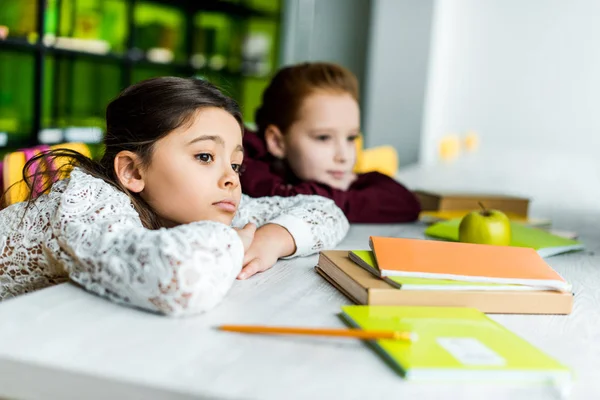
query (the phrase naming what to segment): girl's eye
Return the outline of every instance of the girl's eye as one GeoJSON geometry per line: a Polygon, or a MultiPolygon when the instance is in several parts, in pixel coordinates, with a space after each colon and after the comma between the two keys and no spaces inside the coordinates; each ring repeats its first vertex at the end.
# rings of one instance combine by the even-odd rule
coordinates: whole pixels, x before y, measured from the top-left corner
{"type": "Polygon", "coordinates": [[[195,157],[198,161],[205,163],[209,163],[212,162],[214,158],[213,157],[211,154],[207,153],[202,153],[195,155],[195,157]]]}
{"type": "Polygon", "coordinates": [[[359,136],[357,135],[351,135],[353,136],[349,136],[347,140],[349,141],[347,142],[353,142],[357,140],[359,136]]]}
{"type": "Polygon", "coordinates": [[[316,136],[315,139],[319,141],[327,141],[331,138],[330,137],[329,135],[318,135],[320,136],[316,136]]]}
{"type": "Polygon", "coordinates": [[[231,164],[232,168],[237,174],[241,175],[244,169],[243,165],[241,164],[231,164]]]}

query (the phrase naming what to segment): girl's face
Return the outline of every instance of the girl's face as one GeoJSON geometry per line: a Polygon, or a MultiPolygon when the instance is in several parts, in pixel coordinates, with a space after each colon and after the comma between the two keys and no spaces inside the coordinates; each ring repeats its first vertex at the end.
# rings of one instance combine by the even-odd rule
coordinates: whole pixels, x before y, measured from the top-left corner
{"type": "Polygon", "coordinates": [[[141,196],[163,220],[166,226],[170,226],[204,220],[210,220],[230,225],[239,205],[241,194],[239,174],[243,158],[242,133],[238,122],[227,112],[219,108],[206,108],[198,111],[191,122],[180,127],[161,139],[155,144],[150,165],[143,170],[144,186],[141,196]]]}
{"type": "Polygon", "coordinates": [[[285,152],[284,156],[295,175],[302,180],[321,182],[334,188],[346,190],[356,161],[356,152],[355,143],[360,131],[360,115],[358,103],[351,95],[320,92],[307,97],[300,108],[297,121],[293,123],[288,131],[283,134],[283,139],[285,152]]]}

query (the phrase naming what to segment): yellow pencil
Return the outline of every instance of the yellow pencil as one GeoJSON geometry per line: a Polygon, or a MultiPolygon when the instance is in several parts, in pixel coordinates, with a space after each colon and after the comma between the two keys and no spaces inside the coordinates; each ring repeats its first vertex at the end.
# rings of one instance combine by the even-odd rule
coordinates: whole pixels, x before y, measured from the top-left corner
{"type": "Polygon", "coordinates": [[[415,341],[417,338],[415,333],[398,331],[384,330],[339,329],[319,328],[284,327],[268,326],[236,325],[223,325],[218,327],[220,330],[234,332],[264,334],[283,334],[329,336],[354,338],[371,340],[376,339],[387,339],[409,341],[415,341]]]}

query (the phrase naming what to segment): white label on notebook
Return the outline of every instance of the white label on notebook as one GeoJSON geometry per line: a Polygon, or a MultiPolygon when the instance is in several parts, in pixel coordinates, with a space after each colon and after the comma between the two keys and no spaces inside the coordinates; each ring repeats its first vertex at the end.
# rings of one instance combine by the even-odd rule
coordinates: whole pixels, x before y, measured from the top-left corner
{"type": "Polygon", "coordinates": [[[505,359],[491,349],[475,338],[462,337],[437,338],[438,344],[451,354],[454,358],[464,365],[481,366],[502,366],[506,364],[505,359]]]}

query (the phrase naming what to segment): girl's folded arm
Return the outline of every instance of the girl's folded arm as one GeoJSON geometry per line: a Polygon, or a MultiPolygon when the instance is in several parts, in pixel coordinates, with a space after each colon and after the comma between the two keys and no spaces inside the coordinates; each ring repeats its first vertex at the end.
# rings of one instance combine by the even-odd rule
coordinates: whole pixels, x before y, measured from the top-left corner
{"type": "Polygon", "coordinates": [[[244,160],[245,172],[241,177],[243,192],[253,197],[272,196],[276,196],[289,197],[301,194],[306,195],[318,195],[332,199],[342,209],[347,196],[344,191],[332,188],[326,185],[312,181],[303,181],[291,184],[282,177],[271,171],[269,163],[261,160],[247,159],[244,160]]]}
{"type": "Polygon", "coordinates": [[[377,172],[361,174],[348,190],[335,189],[327,185],[311,181],[305,181],[292,184],[286,183],[284,179],[270,171],[268,164],[262,161],[248,160],[246,174],[241,176],[244,192],[252,196],[280,196],[287,197],[302,194],[320,195],[332,199],[342,210],[351,223],[388,223],[411,222],[417,220],[420,210],[420,206],[414,194],[397,181],[392,178],[377,172]]]}
{"type": "Polygon", "coordinates": [[[52,230],[59,244],[63,259],[70,278],[90,291],[118,302],[169,315],[182,315],[200,313],[213,307],[223,299],[241,269],[244,250],[238,235],[231,227],[215,222],[197,222],[168,229],[150,230],[142,226],[138,215],[127,203],[126,196],[120,194],[111,198],[101,194],[97,200],[93,203],[73,195],[61,204],[52,220],[52,230]]]}
{"type": "Polygon", "coordinates": [[[285,228],[292,236],[296,245],[296,252],[289,257],[310,255],[324,249],[334,248],[347,234],[349,227],[348,221],[341,209],[337,207],[332,200],[320,196],[306,195],[300,195],[289,197],[268,197],[252,198],[243,194],[239,210],[233,222],[234,226],[243,226],[247,223],[251,222],[259,226],[269,223],[277,224],[285,228]]]}
{"type": "Polygon", "coordinates": [[[351,223],[392,223],[411,222],[417,220],[420,212],[420,205],[415,195],[400,183],[394,179],[378,172],[370,172],[359,176],[346,193],[347,197],[343,209],[351,223]]]}

